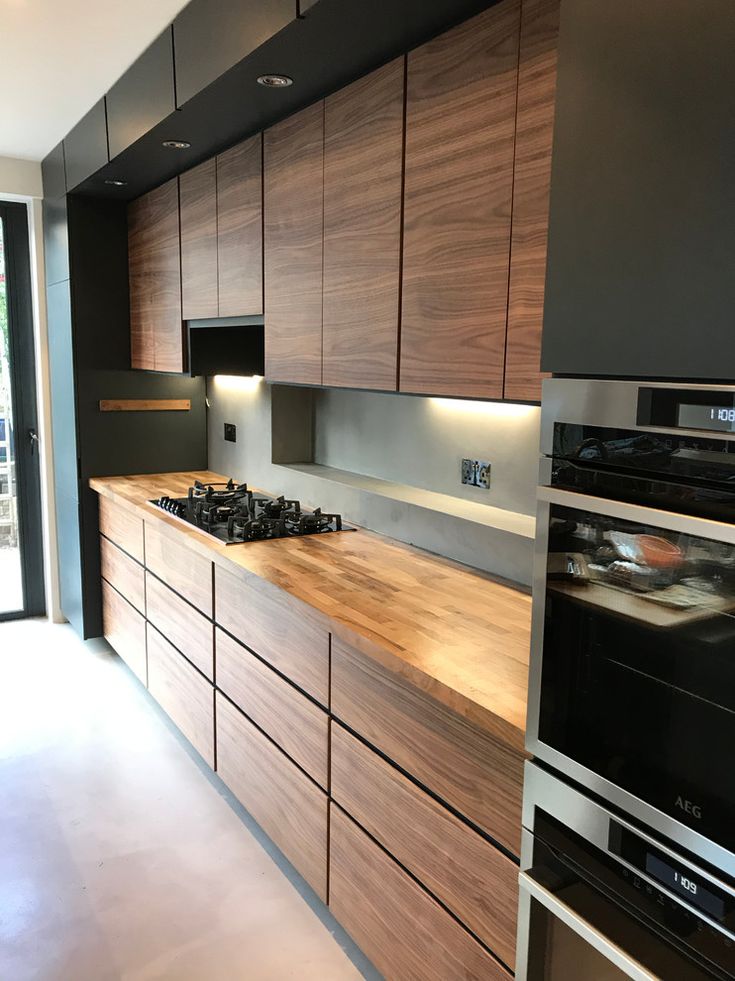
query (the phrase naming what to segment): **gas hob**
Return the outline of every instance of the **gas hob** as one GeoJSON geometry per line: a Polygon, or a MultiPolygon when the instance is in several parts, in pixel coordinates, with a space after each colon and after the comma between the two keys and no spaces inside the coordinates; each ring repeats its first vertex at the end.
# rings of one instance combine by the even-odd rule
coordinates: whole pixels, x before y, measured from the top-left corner
{"type": "Polygon", "coordinates": [[[320,508],[313,510],[302,508],[299,501],[282,497],[273,498],[256,493],[244,483],[237,484],[231,479],[224,483],[204,484],[196,480],[186,497],[175,498],[164,495],[150,503],[228,545],[258,541],[308,536],[356,529],[343,524],[341,515],[323,512],[320,508]]]}

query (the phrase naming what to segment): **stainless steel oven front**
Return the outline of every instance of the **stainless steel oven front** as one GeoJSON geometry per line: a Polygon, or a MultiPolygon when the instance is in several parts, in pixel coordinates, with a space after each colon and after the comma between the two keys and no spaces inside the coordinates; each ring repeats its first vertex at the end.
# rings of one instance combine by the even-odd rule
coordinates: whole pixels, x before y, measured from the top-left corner
{"type": "Polygon", "coordinates": [[[534,578],[533,620],[527,746],[530,753],[715,868],[735,877],[735,420],[735,387],[552,379],[545,383],[542,416],[542,453],[534,578]]]}
{"type": "Polygon", "coordinates": [[[705,979],[731,979],[735,974],[735,894],[733,882],[629,821],[534,762],[526,763],[516,981],[618,981],[629,977],[641,981],[701,981],[705,979]]]}

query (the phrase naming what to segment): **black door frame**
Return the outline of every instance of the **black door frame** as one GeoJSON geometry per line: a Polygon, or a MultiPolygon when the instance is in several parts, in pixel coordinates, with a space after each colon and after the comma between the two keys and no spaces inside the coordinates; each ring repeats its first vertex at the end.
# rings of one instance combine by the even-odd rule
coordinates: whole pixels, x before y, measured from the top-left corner
{"type": "Polygon", "coordinates": [[[8,310],[12,409],[13,413],[19,536],[24,602],[24,610],[0,615],[0,620],[45,615],[46,609],[43,545],[43,519],[39,464],[40,450],[38,439],[31,439],[30,433],[38,434],[38,418],[35,365],[35,352],[29,238],[29,217],[27,205],[21,203],[0,201],[0,220],[3,230],[7,304],[8,310]]]}

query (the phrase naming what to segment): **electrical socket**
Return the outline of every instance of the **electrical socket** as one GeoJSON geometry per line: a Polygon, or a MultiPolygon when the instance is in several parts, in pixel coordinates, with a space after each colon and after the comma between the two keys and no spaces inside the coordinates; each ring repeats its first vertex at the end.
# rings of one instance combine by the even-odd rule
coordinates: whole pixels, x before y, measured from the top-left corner
{"type": "Polygon", "coordinates": [[[224,423],[224,438],[226,441],[235,442],[237,438],[236,433],[236,425],[232,424],[224,423]]]}
{"type": "Polygon", "coordinates": [[[491,481],[491,464],[485,461],[463,458],[461,461],[461,483],[467,485],[479,487],[485,489],[489,489],[491,481]]]}

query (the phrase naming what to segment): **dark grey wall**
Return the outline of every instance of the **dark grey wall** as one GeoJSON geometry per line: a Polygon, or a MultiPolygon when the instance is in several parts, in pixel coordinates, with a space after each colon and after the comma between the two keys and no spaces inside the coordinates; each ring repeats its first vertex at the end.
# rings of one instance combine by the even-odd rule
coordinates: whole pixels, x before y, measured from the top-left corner
{"type": "Polygon", "coordinates": [[[652,377],[732,381],[735,362],[735,85],[735,6],[731,0],[709,0],[705,5],[685,0],[562,0],[542,363],[543,370],[565,374],[652,377]]]}
{"type": "Polygon", "coordinates": [[[101,630],[97,496],[87,486],[91,476],[204,468],[207,460],[204,380],[179,375],[131,371],[130,360],[126,207],[120,203],[70,196],[65,200],[44,202],[44,209],[50,220],[45,225],[47,276],[54,278],[68,269],[69,277],[47,284],[53,437],[62,610],[83,637],[98,636],[101,630]],[[100,413],[99,402],[103,398],[190,398],[191,412],[161,413],[100,413]],[[68,246],[68,261],[64,263],[64,246],[68,246]]]}

